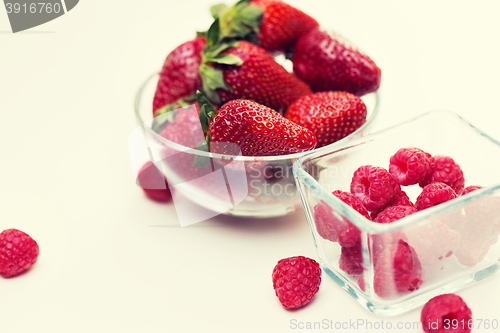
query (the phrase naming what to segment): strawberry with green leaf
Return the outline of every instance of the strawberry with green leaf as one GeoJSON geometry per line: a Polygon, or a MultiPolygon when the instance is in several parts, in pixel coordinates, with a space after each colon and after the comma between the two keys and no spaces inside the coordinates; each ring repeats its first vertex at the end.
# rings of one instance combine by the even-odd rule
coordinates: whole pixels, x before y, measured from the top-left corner
{"type": "Polygon", "coordinates": [[[221,105],[233,99],[249,99],[278,111],[284,112],[290,104],[300,97],[311,93],[309,86],[278,64],[270,54],[262,48],[246,41],[239,41],[225,38],[220,34],[218,20],[216,19],[207,32],[207,43],[203,52],[200,73],[202,81],[202,89],[205,95],[216,105],[221,105]]]}
{"type": "Polygon", "coordinates": [[[314,149],[316,145],[316,138],[311,131],[285,118],[274,110],[251,100],[238,99],[232,100],[223,105],[217,112],[208,104],[204,106],[203,97],[199,92],[200,118],[203,130],[208,130],[207,140],[211,152],[216,153],[234,155],[239,153],[235,149],[236,145],[244,156],[268,156],[283,155],[304,152],[314,149]]]}
{"type": "Polygon", "coordinates": [[[316,20],[298,9],[282,1],[276,0],[241,0],[231,7],[227,7],[224,5],[216,5],[211,8],[211,13],[214,18],[219,18],[221,33],[223,37],[230,38],[245,39],[258,44],[269,52],[279,51],[283,52],[288,51],[292,48],[296,40],[301,36],[319,25],[316,20]]]}

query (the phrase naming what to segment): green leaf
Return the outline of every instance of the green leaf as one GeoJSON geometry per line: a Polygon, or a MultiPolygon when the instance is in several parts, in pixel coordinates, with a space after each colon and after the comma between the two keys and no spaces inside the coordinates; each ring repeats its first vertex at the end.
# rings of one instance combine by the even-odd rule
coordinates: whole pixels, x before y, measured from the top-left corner
{"type": "Polygon", "coordinates": [[[220,106],[221,102],[219,95],[216,93],[216,89],[223,89],[231,91],[231,89],[226,83],[222,71],[205,64],[200,65],[200,75],[202,79],[203,85],[203,93],[207,96],[209,100],[220,106]]]}
{"type": "Polygon", "coordinates": [[[239,1],[233,6],[221,13],[220,14],[220,34],[226,38],[237,38],[241,39],[252,33],[258,33],[260,30],[260,26],[262,22],[263,15],[263,11],[259,6],[251,5],[246,1],[239,1]]]}
{"type": "Polygon", "coordinates": [[[263,11],[262,9],[258,7],[253,5],[249,5],[241,9],[241,10],[238,14],[238,19],[244,24],[255,29],[260,29],[260,26],[262,22],[263,15],[263,11]]]}
{"type": "Polygon", "coordinates": [[[207,98],[201,91],[197,91],[196,94],[197,101],[200,108],[200,121],[204,132],[208,132],[210,123],[217,111],[215,108],[207,98]]]}
{"type": "Polygon", "coordinates": [[[211,62],[222,64],[239,66],[243,64],[243,61],[238,56],[231,54],[226,54],[222,55],[219,55],[210,59],[211,62]]]}
{"type": "Polygon", "coordinates": [[[217,44],[219,40],[220,31],[219,24],[219,19],[215,19],[214,21],[207,32],[207,37],[206,44],[207,48],[217,44]]]}
{"type": "Polygon", "coordinates": [[[210,9],[211,14],[214,19],[220,18],[219,17],[220,15],[223,11],[227,9],[227,6],[224,4],[216,4],[218,5],[213,5],[210,9]]]}
{"type": "Polygon", "coordinates": [[[232,47],[235,47],[239,45],[239,41],[237,40],[232,40],[232,41],[220,43],[213,46],[204,54],[204,61],[206,62],[210,62],[210,60],[218,55],[222,52],[232,47]]]}
{"type": "MultiPolygon", "coordinates": [[[[199,168],[203,168],[209,166],[211,162],[211,158],[207,156],[195,155],[194,161],[193,162],[193,166],[199,168]]],[[[202,141],[204,142],[200,142],[197,146],[197,149],[201,151],[209,152],[208,145],[206,141],[202,141]]]]}
{"type": "Polygon", "coordinates": [[[168,104],[156,110],[154,114],[155,118],[153,122],[151,127],[155,132],[160,133],[167,124],[173,122],[174,113],[171,112],[190,105],[192,104],[191,102],[195,100],[196,96],[193,94],[186,97],[180,99],[170,104],[168,104]],[[165,114],[170,114],[168,116],[158,117],[165,114]]]}
{"type": "Polygon", "coordinates": [[[221,105],[222,104],[221,99],[217,92],[208,88],[204,85],[203,87],[203,91],[204,93],[208,98],[211,101],[215,104],[217,105],[221,105]]]}

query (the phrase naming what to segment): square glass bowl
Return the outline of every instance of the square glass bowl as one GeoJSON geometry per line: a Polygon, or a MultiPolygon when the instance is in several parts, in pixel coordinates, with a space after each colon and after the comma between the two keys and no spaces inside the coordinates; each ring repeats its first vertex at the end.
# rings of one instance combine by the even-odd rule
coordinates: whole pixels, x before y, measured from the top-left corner
{"type": "MultiPolygon", "coordinates": [[[[499,269],[500,247],[498,240],[500,228],[500,143],[477,129],[456,114],[442,111],[428,113],[396,126],[320,151],[306,154],[296,161],[293,170],[322,267],[324,272],[368,310],[380,315],[396,315],[422,305],[437,294],[450,293],[491,276],[499,269]],[[464,172],[465,186],[480,184],[483,188],[387,224],[374,223],[330,193],[335,190],[350,191],[350,185],[354,170],[363,165],[374,165],[388,169],[390,157],[403,147],[417,147],[433,155],[446,155],[452,157],[464,172]]],[[[419,185],[401,186],[413,202],[421,191],[419,185]]]]}

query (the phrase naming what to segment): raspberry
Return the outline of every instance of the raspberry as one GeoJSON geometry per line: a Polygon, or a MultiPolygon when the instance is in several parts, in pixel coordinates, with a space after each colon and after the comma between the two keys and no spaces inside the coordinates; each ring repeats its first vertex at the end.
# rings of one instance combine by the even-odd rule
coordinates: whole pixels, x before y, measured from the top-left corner
{"type": "Polygon", "coordinates": [[[444,183],[438,182],[434,182],[424,187],[423,191],[421,193],[416,200],[415,206],[418,211],[432,207],[457,197],[456,193],[451,187],[444,183]]]}
{"type": "Polygon", "coordinates": [[[341,255],[339,261],[339,268],[348,274],[356,275],[358,274],[362,274],[363,270],[363,260],[361,243],[357,242],[355,246],[349,247],[342,247],[341,251],[341,255]]]}
{"type": "Polygon", "coordinates": [[[464,178],[463,173],[460,167],[451,157],[445,156],[434,156],[435,168],[432,174],[427,178],[423,181],[418,184],[423,188],[427,185],[434,182],[440,182],[444,183],[448,185],[459,195],[464,188],[465,179],[464,178]]]}
{"type": "Polygon", "coordinates": [[[310,302],[314,295],[318,292],[321,281],[321,270],[319,265],[315,260],[301,256],[297,256],[280,260],[275,267],[272,274],[273,287],[276,295],[281,303],[286,309],[297,308],[302,306],[310,302]]]}
{"type": "Polygon", "coordinates": [[[417,212],[417,211],[414,207],[408,206],[390,206],[385,209],[377,215],[377,216],[374,220],[374,222],[381,223],[390,223],[417,212]]]}
{"type": "MultiPolygon", "coordinates": [[[[401,239],[397,244],[386,244],[375,265],[374,279],[373,284],[375,293],[381,297],[389,297],[401,294],[418,289],[422,282],[422,268],[417,255],[414,249],[401,239]]],[[[358,281],[360,286],[365,281],[358,281]]]]}
{"type": "Polygon", "coordinates": [[[414,205],[409,198],[405,191],[401,191],[401,193],[397,199],[390,205],[395,206],[407,206],[414,207],[414,205]]]}
{"type": "Polygon", "coordinates": [[[488,253],[491,246],[497,242],[500,231],[500,218],[498,214],[499,198],[492,196],[487,196],[466,204],[463,208],[464,214],[456,218],[457,222],[453,225],[453,229],[460,233],[461,237],[460,244],[454,253],[460,263],[466,266],[471,267],[476,265],[482,261],[488,253]]]}
{"type": "Polygon", "coordinates": [[[488,252],[491,246],[497,242],[498,238],[498,232],[492,237],[483,237],[476,234],[475,230],[466,227],[460,231],[461,237],[461,241],[459,246],[454,253],[458,260],[461,264],[469,267],[473,267],[479,263],[484,259],[488,252]]]}
{"type": "Polygon", "coordinates": [[[478,189],[481,189],[482,187],[483,186],[472,185],[467,187],[461,192],[460,196],[461,195],[462,196],[467,194],[478,189]]]}
{"type": "MultiPolygon", "coordinates": [[[[333,211],[324,201],[315,206],[315,212],[314,217],[317,230],[320,236],[333,242],[339,242],[340,246],[350,247],[355,245],[360,240],[360,230],[349,221],[345,219],[334,216],[333,211]]],[[[331,193],[334,195],[369,220],[369,216],[367,211],[354,195],[350,193],[337,190],[331,193]]]]}
{"type": "Polygon", "coordinates": [[[151,161],[149,161],[141,168],[138,174],[137,179],[137,183],[143,190],[147,197],[153,200],[160,202],[166,202],[171,201],[172,197],[167,181],[165,177],[151,161]]]}
{"type": "Polygon", "coordinates": [[[416,184],[424,180],[430,176],[433,171],[435,166],[433,156],[418,148],[402,148],[395,153],[390,159],[389,171],[394,177],[400,185],[406,186],[416,184]]]}
{"type": "Polygon", "coordinates": [[[389,172],[383,168],[369,165],[365,165],[358,168],[354,173],[350,188],[351,191],[365,207],[369,212],[377,212],[389,205],[400,195],[401,190],[400,186],[389,172]]]}
{"type": "MultiPolygon", "coordinates": [[[[413,203],[411,201],[406,193],[407,192],[401,191],[401,193],[399,196],[389,207],[394,206],[402,206],[415,207],[413,203]]],[[[374,221],[380,212],[371,212],[370,215],[371,220],[374,221]]]]}
{"type": "Polygon", "coordinates": [[[39,248],[37,243],[28,234],[16,229],[7,229],[0,233],[0,275],[6,278],[17,275],[29,269],[32,265],[36,263],[39,253],[39,248]]]}
{"type": "Polygon", "coordinates": [[[445,333],[449,332],[458,333],[466,333],[471,332],[472,324],[472,312],[462,298],[454,294],[443,294],[433,298],[426,303],[423,308],[421,314],[421,321],[424,332],[429,333],[445,333]]]}
{"type": "Polygon", "coordinates": [[[420,223],[408,226],[404,230],[408,244],[414,248],[422,265],[425,266],[431,265],[452,255],[457,249],[460,244],[461,238],[460,233],[454,230],[452,230],[443,222],[434,219],[428,221],[424,224],[420,223]]]}

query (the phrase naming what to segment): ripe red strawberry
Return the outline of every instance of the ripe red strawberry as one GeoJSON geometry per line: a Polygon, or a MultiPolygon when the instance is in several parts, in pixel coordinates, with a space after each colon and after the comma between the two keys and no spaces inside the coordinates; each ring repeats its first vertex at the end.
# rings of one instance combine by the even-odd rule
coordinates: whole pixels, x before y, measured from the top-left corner
{"type": "Polygon", "coordinates": [[[204,52],[200,72],[203,84],[203,92],[214,104],[221,105],[233,99],[250,99],[275,110],[284,112],[295,100],[305,95],[312,93],[309,86],[279,65],[267,51],[260,47],[246,41],[220,41],[217,19],[212,25],[207,33],[207,45],[204,52]]]}
{"type": "Polygon", "coordinates": [[[346,91],[361,96],[375,91],[379,88],[381,79],[381,70],[377,66],[370,58],[359,51],[346,40],[336,33],[330,33],[316,28],[299,38],[295,46],[292,60],[294,73],[300,78],[310,85],[313,91],[346,91]]]}
{"type": "MultiPolygon", "coordinates": [[[[265,106],[250,100],[237,99],[224,104],[210,122],[208,131],[211,151],[215,153],[228,154],[234,153],[234,148],[224,144],[213,144],[218,142],[236,144],[240,149],[243,156],[263,156],[282,155],[308,151],[314,149],[316,145],[316,138],[312,132],[288,120],[275,111],[265,106]]],[[[201,106],[203,114],[204,106],[201,106]]]]}
{"type": "Polygon", "coordinates": [[[165,105],[173,103],[182,98],[195,94],[196,90],[201,88],[201,79],[199,73],[199,69],[201,61],[201,54],[206,41],[204,37],[199,36],[179,46],[168,55],[163,65],[153,102],[153,112],[165,105]]]}
{"type": "Polygon", "coordinates": [[[211,11],[215,18],[219,18],[221,33],[223,37],[243,39],[254,41],[268,51],[279,51],[283,52],[291,49],[298,38],[312,29],[319,26],[318,22],[308,15],[296,8],[282,1],[272,0],[248,0],[246,1],[240,1],[233,6],[228,8],[223,5],[212,6],[211,11]]]}
{"type": "Polygon", "coordinates": [[[339,140],[350,134],[360,127],[366,120],[367,111],[366,106],[360,98],[347,92],[331,91],[327,92],[320,92],[302,97],[297,100],[290,106],[286,112],[285,117],[298,124],[312,131],[315,135],[318,142],[317,147],[321,147],[330,144],[339,140]]]}

